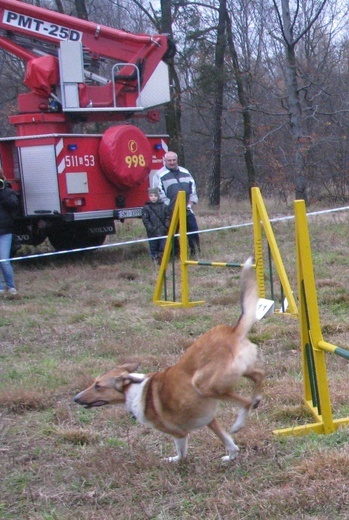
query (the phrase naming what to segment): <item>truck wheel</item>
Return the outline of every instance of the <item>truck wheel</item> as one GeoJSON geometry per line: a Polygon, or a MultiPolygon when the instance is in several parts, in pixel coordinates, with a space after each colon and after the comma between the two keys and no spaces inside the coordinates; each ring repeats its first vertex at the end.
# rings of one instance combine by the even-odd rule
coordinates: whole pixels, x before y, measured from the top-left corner
{"type": "Polygon", "coordinates": [[[51,244],[55,250],[59,251],[76,249],[92,247],[97,247],[103,244],[107,235],[90,236],[84,235],[83,231],[75,234],[71,234],[67,233],[63,235],[55,234],[49,235],[48,237],[51,244]]]}

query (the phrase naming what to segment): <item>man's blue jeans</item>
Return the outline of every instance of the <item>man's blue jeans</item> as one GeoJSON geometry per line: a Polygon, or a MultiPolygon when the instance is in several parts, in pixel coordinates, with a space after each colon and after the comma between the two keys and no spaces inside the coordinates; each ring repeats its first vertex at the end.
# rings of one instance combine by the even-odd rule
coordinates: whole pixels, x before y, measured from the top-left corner
{"type": "MultiPolygon", "coordinates": [[[[6,260],[0,262],[0,266],[5,282],[7,289],[15,288],[14,279],[14,273],[13,269],[9,260],[10,256],[12,240],[12,234],[5,234],[0,236],[0,260],[6,260]]],[[[3,290],[2,282],[0,278],[0,290],[3,290]]]]}

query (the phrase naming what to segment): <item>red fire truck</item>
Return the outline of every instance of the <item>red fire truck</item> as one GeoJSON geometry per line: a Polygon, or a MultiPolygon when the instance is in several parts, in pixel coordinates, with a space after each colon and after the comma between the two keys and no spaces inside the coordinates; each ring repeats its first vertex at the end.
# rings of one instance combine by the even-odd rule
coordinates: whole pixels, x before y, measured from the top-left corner
{"type": "Polygon", "coordinates": [[[22,243],[36,245],[48,238],[55,249],[68,249],[101,245],[108,234],[115,233],[115,220],[138,217],[147,198],[146,191],[149,184],[149,176],[162,166],[162,158],[166,148],[166,138],[162,136],[147,136],[136,126],[129,123],[130,118],[142,116],[157,120],[158,115],[153,107],[170,101],[170,93],[167,60],[175,51],[173,45],[165,35],[137,35],[27,4],[16,0],[0,0],[0,48],[27,62],[24,81],[29,91],[18,96],[18,114],[10,116],[9,120],[16,130],[16,137],[0,137],[0,161],[6,178],[13,187],[21,193],[22,214],[17,221],[17,235],[22,243]],[[89,133],[89,123],[103,123],[114,123],[101,134],[89,133]]]}

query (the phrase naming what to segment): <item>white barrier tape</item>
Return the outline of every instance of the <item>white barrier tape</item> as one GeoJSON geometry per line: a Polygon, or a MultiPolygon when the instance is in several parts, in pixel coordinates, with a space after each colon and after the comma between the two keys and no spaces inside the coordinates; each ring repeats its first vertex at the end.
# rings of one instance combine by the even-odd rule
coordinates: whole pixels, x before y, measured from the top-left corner
{"type": "MultiPolygon", "coordinates": [[[[58,251],[36,254],[24,256],[11,258],[10,260],[11,262],[16,261],[28,259],[38,258],[52,256],[75,253],[79,252],[88,251],[111,247],[116,247],[124,245],[128,245],[145,242],[147,242],[151,239],[140,239],[140,240],[109,244],[105,244],[98,246],[93,246],[89,247],[58,251]]],[[[0,258],[0,262],[7,261],[0,258]]],[[[160,236],[156,238],[161,238],[160,236]]]]}
{"type": "MultiPolygon", "coordinates": [[[[69,250],[55,251],[17,257],[14,257],[10,259],[11,262],[29,259],[39,258],[59,255],[75,253],[86,251],[91,251],[105,248],[116,247],[148,242],[155,240],[164,239],[168,237],[166,235],[158,237],[139,239],[135,240],[109,244],[103,244],[99,246],[94,246],[82,248],[73,249],[69,250]]],[[[253,225],[253,223],[246,223],[244,224],[236,225],[197,231],[186,233],[189,235],[228,229],[244,227],[253,225]]],[[[6,261],[6,259],[0,259],[0,263],[6,261]]],[[[179,233],[174,236],[179,237],[179,233]]]]}
{"type": "MultiPolygon", "coordinates": [[[[167,235],[160,237],[148,238],[109,244],[103,244],[99,246],[95,246],[68,250],[50,252],[11,258],[10,262],[30,259],[39,258],[87,251],[91,251],[99,249],[123,246],[147,242],[155,240],[167,238],[167,235]]],[[[208,233],[209,232],[233,229],[240,229],[238,228],[253,226],[253,222],[246,223],[202,230],[187,233],[187,235],[208,233]]],[[[323,214],[333,213],[342,211],[349,210],[349,206],[307,213],[306,216],[315,216],[323,214]]],[[[288,216],[270,219],[270,222],[278,222],[295,219],[295,216],[288,216]]],[[[8,260],[5,259],[0,259],[0,263],[8,260]]],[[[178,237],[179,233],[174,236],[178,237]]]]}

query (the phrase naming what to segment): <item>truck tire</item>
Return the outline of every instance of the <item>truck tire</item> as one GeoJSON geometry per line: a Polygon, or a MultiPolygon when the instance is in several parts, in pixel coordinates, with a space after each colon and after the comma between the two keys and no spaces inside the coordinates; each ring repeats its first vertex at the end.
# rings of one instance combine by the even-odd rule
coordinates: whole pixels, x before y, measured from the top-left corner
{"type": "Polygon", "coordinates": [[[89,236],[81,231],[78,233],[69,233],[65,232],[64,234],[50,234],[48,237],[51,244],[55,250],[60,251],[78,249],[82,249],[92,247],[97,247],[102,245],[105,241],[106,235],[89,236]]]}

